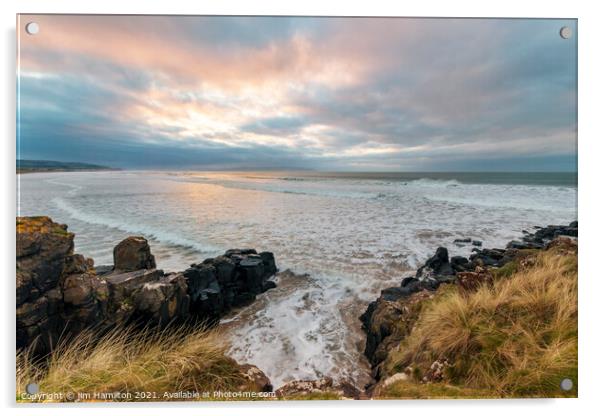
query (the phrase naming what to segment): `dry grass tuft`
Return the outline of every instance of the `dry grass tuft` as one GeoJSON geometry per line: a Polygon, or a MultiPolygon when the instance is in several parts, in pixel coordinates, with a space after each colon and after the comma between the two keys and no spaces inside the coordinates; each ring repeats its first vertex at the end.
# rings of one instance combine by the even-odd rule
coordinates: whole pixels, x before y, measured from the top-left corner
{"type": "MultiPolygon", "coordinates": [[[[241,376],[238,363],[223,354],[225,347],[216,330],[209,331],[200,326],[194,328],[182,327],[160,331],[147,329],[142,331],[120,328],[100,337],[92,331],[84,332],[71,341],[61,343],[44,361],[33,361],[29,351],[22,351],[17,356],[17,398],[21,397],[27,383],[34,381],[39,384],[41,393],[138,392],[156,392],[161,395],[166,392],[191,391],[239,390],[246,380],[241,376]]],[[[154,400],[165,400],[162,395],[154,400]]]]}
{"type": "Polygon", "coordinates": [[[533,256],[528,267],[516,267],[514,273],[500,275],[491,288],[483,286],[473,293],[462,294],[455,287],[442,291],[425,307],[414,330],[389,357],[386,363],[387,372],[394,373],[410,367],[415,378],[420,381],[435,360],[447,360],[451,365],[445,371],[445,382],[471,389],[481,389],[497,397],[576,397],[577,385],[577,253],[552,249],[533,256]],[[562,392],[559,387],[561,380],[568,377],[576,384],[572,391],[562,392]]]}

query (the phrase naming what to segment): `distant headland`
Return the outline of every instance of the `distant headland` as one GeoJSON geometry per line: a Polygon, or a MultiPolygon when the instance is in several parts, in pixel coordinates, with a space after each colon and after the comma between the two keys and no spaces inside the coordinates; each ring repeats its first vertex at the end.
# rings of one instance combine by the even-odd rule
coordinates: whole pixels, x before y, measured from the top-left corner
{"type": "Polygon", "coordinates": [[[64,162],[44,160],[27,160],[17,159],[16,168],[16,173],[48,172],[63,171],[63,172],[74,171],[85,171],[108,170],[121,170],[119,169],[100,165],[77,162],[64,162]]]}

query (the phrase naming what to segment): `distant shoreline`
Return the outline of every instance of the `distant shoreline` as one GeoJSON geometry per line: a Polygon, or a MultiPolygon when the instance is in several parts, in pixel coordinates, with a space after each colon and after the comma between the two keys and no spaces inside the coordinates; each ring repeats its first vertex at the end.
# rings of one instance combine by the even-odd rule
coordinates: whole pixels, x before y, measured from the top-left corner
{"type": "Polygon", "coordinates": [[[28,168],[24,169],[16,169],[16,174],[40,173],[65,172],[84,172],[107,171],[120,171],[123,169],[115,168],[89,168],[85,169],[69,168],[58,168],[54,169],[50,168],[28,168]]]}
{"type": "Polygon", "coordinates": [[[106,171],[121,170],[107,166],[80,162],[64,162],[48,160],[36,160],[18,159],[16,165],[16,174],[24,173],[47,172],[71,172],[94,171],[106,171]]]}

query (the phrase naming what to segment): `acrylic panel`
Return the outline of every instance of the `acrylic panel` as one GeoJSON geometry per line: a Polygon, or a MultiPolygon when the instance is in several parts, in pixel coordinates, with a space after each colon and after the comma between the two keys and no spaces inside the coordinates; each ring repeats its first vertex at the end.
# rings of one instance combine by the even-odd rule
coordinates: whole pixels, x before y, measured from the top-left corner
{"type": "Polygon", "coordinates": [[[92,15],[18,15],[16,286],[17,402],[250,400],[577,397],[577,21],[573,19],[403,18],[92,15]]]}

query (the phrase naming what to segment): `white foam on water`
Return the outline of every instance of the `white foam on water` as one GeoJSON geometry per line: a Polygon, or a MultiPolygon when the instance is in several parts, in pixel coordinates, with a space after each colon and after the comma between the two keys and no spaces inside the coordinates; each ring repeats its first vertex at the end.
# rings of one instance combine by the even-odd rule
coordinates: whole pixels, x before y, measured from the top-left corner
{"type": "MultiPolygon", "coordinates": [[[[354,293],[361,290],[361,284],[344,278],[323,275],[305,278],[293,278],[295,282],[280,281],[277,288],[265,293],[257,304],[252,305],[248,310],[239,313],[239,320],[223,319],[222,324],[230,324],[230,339],[234,341],[228,353],[239,361],[251,363],[264,370],[276,388],[288,381],[299,379],[312,379],[329,375],[341,379],[367,382],[368,367],[356,344],[359,340],[351,332],[343,314],[346,308],[353,307],[354,293]]],[[[361,308],[357,308],[353,314],[355,319],[362,313],[361,308]]]]}
{"type": "Polygon", "coordinates": [[[56,206],[69,214],[73,218],[91,224],[100,225],[138,235],[142,235],[149,239],[186,249],[192,249],[203,255],[219,255],[223,250],[215,246],[208,244],[203,244],[199,242],[183,238],[179,235],[171,232],[159,229],[149,224],[126,221],[114,218],[110,218],[84,212],[74,207],[62,198],[56,197],[51,200],[56,206]]]}

